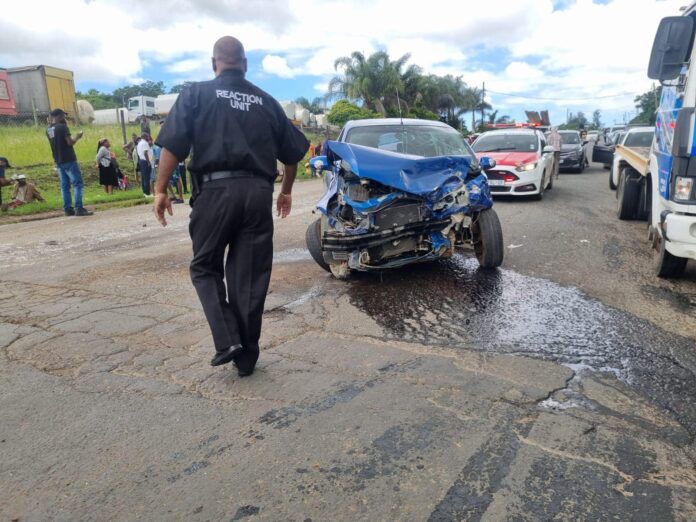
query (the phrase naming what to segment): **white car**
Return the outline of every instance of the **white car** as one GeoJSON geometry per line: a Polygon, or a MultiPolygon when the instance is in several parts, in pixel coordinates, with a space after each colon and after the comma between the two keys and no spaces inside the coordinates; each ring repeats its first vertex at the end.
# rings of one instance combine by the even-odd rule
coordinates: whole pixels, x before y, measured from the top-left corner
{"type": "MultiPolygon", "coordinates": [[[[643,127],[634,127],[629,129],[620,139],[617,144],[627,147],[636,147],[650,149],[655,131],[654,127],[645,126],[643,127]]],[[[618,186],[620,171],[625,161],[620,152],[616,151],[613,154],[613,160],[611,164],[609,179],[609,186],[614,191],[618,186]]]]}
{"type": "Polygon", "coordinates": [[[543,133],[537,130],[521,128],[523,129],[514,129],[495,130],[483,133],[472,145],[474,152],[480,157],[487,156],[496,161],[496,167],[486,172],[488,177],[490,190],[493,195],[529,196],[534,195],[537,199],[541,199],[545,190],[553,188],[553,148],[547,145],[543,133]]]}

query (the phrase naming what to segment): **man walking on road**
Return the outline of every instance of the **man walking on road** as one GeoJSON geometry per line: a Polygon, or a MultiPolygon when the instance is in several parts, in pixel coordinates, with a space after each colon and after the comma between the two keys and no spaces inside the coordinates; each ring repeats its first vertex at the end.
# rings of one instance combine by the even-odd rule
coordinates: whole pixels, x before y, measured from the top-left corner
{"type": "Polygon", "coordinates": [[[558,178],[559,174],[560,164],[560,155],[562,143],[562,139],[556,127],[551,127],[548,140],[548,144],[554,149],[553,155],[554,159],[553,164],[554,162],[553,178],[558,178]]]}
{"type": "Polygon", "coordinates": [[[210,364],[214,366],[234,362],[240,376],[251,375],[258,358],[263,309],[271,274],[273,251],[272,199],[277,158],[286,166],[276,210],[283,219],[289,215],[292,203],[291,192],[299,163],[310,145],[302,133],[293,126],[276,100],[245,79],[247,63],[242,43],[229,35],[216,41],[213,51],[212,65],[216,78],[211,81],[196,83],[182,91],[161,129],[157,142],[162,148],[154,211],[161,224],[166,226],[165,209],[171,216],[172,208],[167,195],[167,183],[177,164],[193,152],[189,165],[194,188],[189,229],[193,245],[193,258],[190,268],[191,277],[212,332],[216,353],[210,364]]]}
{"type": "Polygon", "coordinates": [[[72,137],[66,122],[66,112],[61,109],[55,109],[50,114],[52,118],[52,123],[48,128],[46,132],[51,148],[53,157],[59,174],[64,213],[68,216],[85,216],[93,214],[84,208],[82,199],[84,182],[73,146],[84,136],[81,130],[74,139],[72,137]],[[74,192],[74,209],[70,189],[72,184],[74,192]]]}

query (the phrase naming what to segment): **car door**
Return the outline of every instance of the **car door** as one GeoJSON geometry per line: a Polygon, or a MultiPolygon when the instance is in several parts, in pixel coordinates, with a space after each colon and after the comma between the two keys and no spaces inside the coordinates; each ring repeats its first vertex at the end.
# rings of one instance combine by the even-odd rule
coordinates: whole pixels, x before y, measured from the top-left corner
{"type": "Polygon", "coordinates": [[[613,162],[615,148],[614,144],[607,143],[600,145],[598,140],[594,142],[592,156],[592,161],[606,165],[611,165],[613,162]]]}

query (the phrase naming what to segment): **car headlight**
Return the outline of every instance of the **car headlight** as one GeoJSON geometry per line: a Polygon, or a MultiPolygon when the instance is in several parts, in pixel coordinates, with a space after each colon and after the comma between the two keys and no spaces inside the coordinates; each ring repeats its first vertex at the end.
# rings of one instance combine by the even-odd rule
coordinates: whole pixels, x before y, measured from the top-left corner
{"type": "Polygon", "coordinates": [[[694,178],[685,177],[677,176],[676,178],[675,187],[674,200],[687,200],[691,199],[691,195],[694,181],[694,178]]]}
{"type": "Polygon", "coordinates": [[[537,166],[537,162],[531,162],[533,163],[529,163],[518,165],[516,169],[516,170],[520,172],[526,172],[534,170],[537,166]]]}

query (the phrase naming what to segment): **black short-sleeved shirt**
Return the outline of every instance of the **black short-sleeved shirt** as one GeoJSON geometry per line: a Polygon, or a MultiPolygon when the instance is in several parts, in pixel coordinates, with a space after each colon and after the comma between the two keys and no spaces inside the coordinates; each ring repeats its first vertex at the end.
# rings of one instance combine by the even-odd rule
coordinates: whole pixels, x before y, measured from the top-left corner
{"type": "Polygon", "coordinates": [[[62,123],[55,123],[48,127],[46,132],[51,148],[55,163],[59,164],[73,162],[77,161],[76,155],[73,146],[68,144],[67,138],[71,136],[70,131],[66,124],[62,123]]]}
{"type": "Polygon", "coordinates": [[[194,84],[182,91],[160,130],[156,143],[174,154],[181,162],[192,152],[188,168],[193,174],[227,170],[244,171],[272,180],[276,175],[276,159],[286,164],[295,164],[301,160],[309,147],[309,143],[305,137],[286,116],[280,104],[271,96],[246,80],[241,71],[226,70],[213,80],[194,84]]]}

